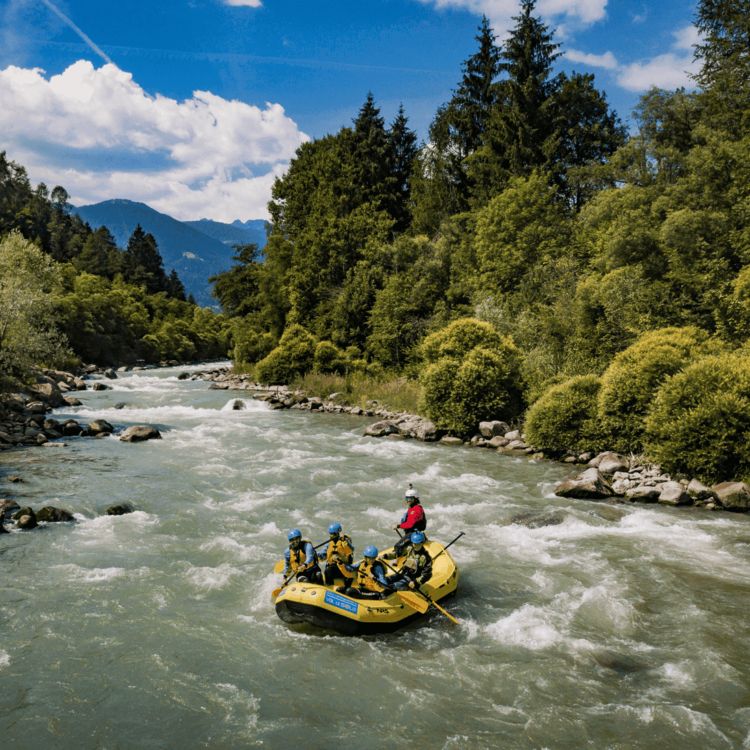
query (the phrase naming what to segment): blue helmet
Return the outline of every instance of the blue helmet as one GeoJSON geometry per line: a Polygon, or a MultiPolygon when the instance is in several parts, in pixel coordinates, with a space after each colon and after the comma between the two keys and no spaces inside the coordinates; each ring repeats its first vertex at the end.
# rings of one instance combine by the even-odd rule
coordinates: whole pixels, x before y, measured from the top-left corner
{"type": "Polygon", "coordinates": [[[293,528],[295,529],[291,529],[288,533],[288,540],[291,541],[294,539],[301,538],[301,533],[299,529],[293,528]]]}
{"type": "Polygon", "coordinates": [[[336,534],[341,533],[342,529],[342,527],[340,523],[334,522],[329,525],[328,529],[328,533],[331,534],[336,534]]]}
{"type": "Polygon", "coordinates": [[[426,538],[424,534],[420,531],[414,531],[411,536],[410,539],[413,544],[419,544],[424,542],[426,538]]]}
{"type": "Polygon", "coordinates": [[[373,545],[369,545],[363,550],[364,557],[372,558],[376,558],[378,555],[378,549],[373,545]]]}

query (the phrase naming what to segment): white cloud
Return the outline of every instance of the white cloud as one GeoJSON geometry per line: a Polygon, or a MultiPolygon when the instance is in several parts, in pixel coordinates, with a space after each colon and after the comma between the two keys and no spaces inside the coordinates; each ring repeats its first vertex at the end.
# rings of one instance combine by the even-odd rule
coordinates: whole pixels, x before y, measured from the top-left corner
{"type": "Polygon", "coordinates": [[[232,6],[245,6],[257,8],[258,7],[262,7],[262,3],[261,0],[225,0],[226,4],[232,6]]]}
{"type": "MultiPolygon", "coordinates": [[[[426,4],[433,5],[437,8],[454,8],[465,9],[478,15],[485,14],[490,21],[493,28],[500,39],[505,38],[507,30],[513,26],[512,17],[520,15],[520,10],[518,0],[419,0],[426,4]]],[[[577,21],[584,24],[590,24],[603,19],[606,15],[606,7],[609,0],[541,0],[536,9],[537,13],[548,19],[563,16],[577,21]]]]}
{"type": "Polygon", "coordinates": [[[692,50],[694,45],[699,43],[701,39],[698,29],[693,24],[672,33],[676,40],[674,46],[677,49],[692,50]]]}
{"type": "Polygon", "coordinates": [[[590,67],[600,67],[610,70],[618,69],[618,63],[613,53],[609,51],[602,55],[591,54],[572,49],[565,50],[564,57],[573,62],[578,62],[590,67]]]}
{"type": "Polygon", "coordinates": [[[655,57],[645,63],[637,62],[620,68],[618,78],[618,84],[631,91],[644,91],[654,86],[666,89],[675,89],[681,87],[689,88],[693,85],[688,73],[697,72],[697,67],[691,56],[682,56],[670,53],[655,57]]]}
{"type": "Polygon", "coordinates": [[[0,127],[9,156],[26,166],[33,181],[44,180],[48,185],[63,184],[78,205],[113,198],[140,200],[179,219],[210,218],[222,221],[267,217],[266,206],[274,176],[282,173],[297,147],[307,138],[278,104],[266,103],[264,110],[238,101],[228,101],[209,92],[194,91],[193,98],[181,102],[158,95],[150,97],[128,73],[109,63],[96,70],[90,62],[80,61],[47,81],[42,70],[10,67],[0,72],[0,127]],[[67,165],[56,169],[55,162],[67,165]]]}
{"type": "Polygon", "coordinates": [[[609,51],[602,55],[591,54],[576,50],[567,50],[564,58],[592,67],[599,67],[617,72],[617,83],[625,89],[636,92],[645,91],[654,86],[666,89],[675,89],[681,87],[691,88],[693,84],[690,75],[698,72],[699,66],[693,59],[692,52],[693,47],[700,39],[697,29],[692,25],[672,33],[675,39],[673,46],[674,52],[669,52],[644,61],[640,61],[628,64],[621,64],[613,54],[609,51]]]}

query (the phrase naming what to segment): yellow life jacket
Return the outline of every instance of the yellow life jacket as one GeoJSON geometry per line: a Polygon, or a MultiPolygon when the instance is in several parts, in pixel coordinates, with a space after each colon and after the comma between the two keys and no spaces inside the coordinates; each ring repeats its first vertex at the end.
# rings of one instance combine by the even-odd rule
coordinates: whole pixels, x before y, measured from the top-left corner
{"type": "Polygon", "coordinates": [[[350,577],[350,575],[346,570],[343,563],[337,563],[332,560],[336,554],[346,563],[351,563],[351,557],[353,553],[353,544],[351,538],[347,535],[342,535],[339,539],[330,542],[326,551],[326,559],[328,565],[336,565],[345,578],[350,577]]]}
{"type": "Polygon", "coordinates": [[[364,558],[362,562],[359,565],[357,572],[356,580],[354,584],[357,588],[364,588],[378,592],[384,591],[383,587],[370,577],[373,568],[375,564],[383,565],[376,560],[369,562],[368,558],[364,558]]]}
{"type": "MultiPolygon", "coordinates": [[[[291,570],[294,572],[300,572],[306,569],[305,562],[306,558],[305,545],[312,542],[306,539],[302,539],[297,549],[289,548],[290,554],[289,562],[291,570]]],[[[313,556],[313,565],[316,559],[313,556]]]]}

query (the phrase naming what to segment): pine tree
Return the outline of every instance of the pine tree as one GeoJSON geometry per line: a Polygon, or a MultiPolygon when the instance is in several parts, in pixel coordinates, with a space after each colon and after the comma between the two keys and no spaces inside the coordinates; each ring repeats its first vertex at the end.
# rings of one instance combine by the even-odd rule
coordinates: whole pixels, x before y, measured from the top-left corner
{"type": "Polygon", "coordinates": [[[168,277],[167,284],[167,295],[172,298],[181,301],[186,301],[185,288],[177,273],[176,269],[172,269],[168,277]]]}
{"type": "Polygon", "coordinates": [[[384,120],[380,115],[380,111],[375,105],[373,96],[370,91],[354,123],[353,138],[353,160],[355,201],[356,205],[372,202],[395,218],[398,200],[398,187],[394,172],[394,156],[389,135],[384,126],[384,120]]]}
{"type": "Polygon", "coordinates": [[[419,161],[420,171],[415,176],[416,201],[415,212],[420,231],[435,230],[443,218],[467,209],[472,188],[466,161],[482,147],[493,111],[496,107],[498,91],[495,82],[500,72],[500,51],[495,45],[496,38],[487,19],[484,15],[476,39],[479,50],[463,63],[461,82],[448,103],[440,107],[429,129],[429,145],[422,150],[419,161]]]}
{"type": "Polygon", "coordinates": [[[492,111],[491,121],[484,136],[484,146],[475,153],[470,162],[470,175],[475,183],[474,196],[475,203],[482,205],[499,192],[510,177],[528,175],[535,169],[547,169],[550,165],[554,134],[554,121],[548,103],[560,86],[560,77],[552,78],[552,66],[561,53],[556,52],[560,45],[553,42],[553,35],[540,19],[532,16],[536,4],[535,0],[524,0],[521,4],[522,14],[513,18],[517,24],[501,49],[499,69],[507,77],[495,84],[496,105],[492,111]]]}
{"type": "Polygon", "coordinates": [[[123,275],[126,281],[133,284],[145,286],[147,294],[155,294],[162,291],[167,291],[168,285],[168,280],[164,271],[162,259],[155,238],[149,233],[145,233],[139,223],[128,240],[128,244],[123,259],[123,275]]]}
{"type": "Polygon", "coordinates": [[[400,106],[397,117],[392,124],[388,134],[392,163],[392,174],[396,182],[396,199],[393,216],[396,221],[394,231],[401,233],[407,229],[410,223],[410,187],[409,183],[415,158],[417,153],[416,143],[417,139],[416,133],[408,128],[408,119],[404,112],[403,106],[400,106]]]}
{"type": "Polygon", "coordinates": [[[695,47],[695,59],[702,63],[701,71],[693,77],[703,90],[707,114],[713,123],[739,137],[746,134],[750,128],[750,0],[699,0],[696,15],[696,25],[703,39],[695,47]]]}

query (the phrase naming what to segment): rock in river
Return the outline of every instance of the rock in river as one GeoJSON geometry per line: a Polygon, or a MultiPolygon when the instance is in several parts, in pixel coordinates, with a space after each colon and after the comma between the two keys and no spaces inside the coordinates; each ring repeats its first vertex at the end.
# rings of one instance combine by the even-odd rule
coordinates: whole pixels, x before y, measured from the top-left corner
{"type": "Polygon", "coordinates": [[[560,511],[554,511],[552,512],[528,512],[519,514],[512,517],[510,523],[525,526],[531,529],[535,529],[547,526],[559,525],[564,521],[566,514],[560,511]]]}
{"type": "Polygon", "coordinates": [[[108,507],[106,511],[106,515],[115,516],[119,516],[127,514],[133,513],[133,509],[129,505],[125,504],[119,504],[108,507]]]}
{"type": "Polygon", "coordinates": [[[51,506],[45,506],[36,513],[36,519],[40,522],[46,522],[53,523],[74,521],[74,516],[70,513],[62,509],[51,506]]]}
{"type": "Polygon", "coordinates": [[[139,442],[154,439],[161,439],[161,435],[158,429],[152,426],[146,425],[138,425],[127,428],[120,437],[120,440],[126,442],[139,442]]]}

